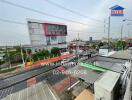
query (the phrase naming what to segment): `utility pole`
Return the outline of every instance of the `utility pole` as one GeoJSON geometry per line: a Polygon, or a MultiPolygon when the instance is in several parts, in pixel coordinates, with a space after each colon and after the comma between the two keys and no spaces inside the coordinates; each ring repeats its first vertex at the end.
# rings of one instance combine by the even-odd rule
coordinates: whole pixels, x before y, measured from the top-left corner
{"type": "Polygon", "coordinates": [[[121,28],[121,47],[123,51],[123,43],[122,40],[123,42],[123,38],[122,34],[123,34],[124,22],[127,20],[122,20],[123,22],[121,28]]]}
{"type": "Polygon", "coordinates": [[[9,68],[11,68],[11,62],[9,52],[7,46],[6,47],[7,58],[9,62],[9,68]]]}
{"type": "Polygon", "coordinates": [[[78,60],[79,58],[79,34],[78,32],[78,37],[76,47],[76,54],[78,60]]]}
{"type": "Polygon", "coordinates": [[[110,51],[110,28],[111,22],[110,24],[111,20],[110,16],[109,15],[109,19],[108,28],[108,54],[110,51]]]}
{"type": "Polygon", "coordinates": [[[79,43],[80,39],[79,41],[80,37],[79,39],[79,34],[78,32],[78,36],[77,47],[77,53],[79,53],[79,43]]]}
{"type": "Polygon", "coordinates": [[[24,66],[25,64],[24,57],[22,49],[22,45],[20,44],[21,55],[23,63],[24,66]]]}
{"type": "Polygon", "coordinates": [[[121,29],[121,40],[122,42],[122,38],[123,30],[124,24],[122,24],[121,29]]]}
{"type": "Polygon", "coordinates": [[[104,34],[106,31],[105,32],[106,25],[105,24],[106,22],[104,18],[104,34]]]}
{"type": "Polygon", "coordinates": [[[123,42],[122,39],[123,41],[122,37],[124,24],[122,24],[121,29],[121,47],[123,51],[123,42]]]}

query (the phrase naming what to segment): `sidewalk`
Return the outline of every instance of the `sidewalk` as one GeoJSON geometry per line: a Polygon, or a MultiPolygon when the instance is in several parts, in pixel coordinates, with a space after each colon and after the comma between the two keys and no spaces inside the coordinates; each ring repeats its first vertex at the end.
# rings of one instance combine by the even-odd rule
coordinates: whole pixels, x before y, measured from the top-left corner
{"type": "Polygon", "coordinates": [[[56,57],[48,59],[41,60],[36,62],[33,62],[32,66],[28,66],[26,64],[24,69],[26,70],[36,67],[41,64],[44,63],[50,63],[60,61],[63,59],[69,58],[73,56],[72,54],[66,54],[56,57]]]}
{"type": "MultiPolygon", "coordinates": [[[[42,63],[50,63],[59,61],[66,58],[68,58],[74,56],[70,54],[67,54],[63,55],[56,57],[48,59],[41,60],[36,62],[32,62],[34,63],[30,66],[24,65],[26,66],[21,69],[19,69],[19,68],[13,71],[12,71],[5,73],[0,74],[0,77],[3,77],[3,79],[6,75],[6,77],[11,75],[17,72],[24,70],[29,70],[37,67],[42,63]]],[[[20,65],[12,66],[12,68],[14,68],[18,66],[25,66],[22,64],[18,64],[20,65]]]]}

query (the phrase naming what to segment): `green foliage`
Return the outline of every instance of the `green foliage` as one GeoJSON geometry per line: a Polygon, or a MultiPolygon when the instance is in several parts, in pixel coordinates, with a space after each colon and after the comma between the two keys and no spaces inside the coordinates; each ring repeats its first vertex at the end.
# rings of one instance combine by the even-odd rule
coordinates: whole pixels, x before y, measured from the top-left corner
{"type": "Polygon", "coordinates": [[[9,52],[9,56],[11,63],[20,62],[22,61],[21,53],[19,52],[9,52]]]}
{"type": "Polygon", "coordinates": [[[55,57],[59,55],[60,55],[60,53],[59,48],[55,47],[54,46],[51,50],[51,54],[48,50],[42,49],[44,50],[38,50],[40,51],[36,53],[31,56],[31,58],[34,60],[32,61],[36,61],[46,59],[55,57]]]}
{"type": "Polygon", "coordinates": [[[60,49],[56,47],[53,47],[51,50],[51,54],[56,55],[60,55],[60,49]]]}
{"type": "Polygon", "coordinates": [[[27,57],[26,60],[26,62],[30,62],[31,58],[29,57],[27,57]]]}
{"type": "Polygon", "coordinates": [[[19,46],[14,47],[16,48],[16,52],[20,52],[21,51],[21,47],[19,46]]]}
{"type": "Polygon", "coordinates": [[[74,52],[71,50],[68,52],[71,54],[74,52]]]}
{"type": "Polygon", "coordinates": [[[30,54],[31,54],[32,50],[31,52],[31,49],[27,49],[27,53],[30,54]]]}
{"type": "Polygon", "coordinates": [[[35,61],[38,61],[38,57],[37,53],[32,55],[32,59],[35,61]]]}
{"type": "Polygon", "coordinates": [[[96,44],[92,44],[91,48],[92,47],[94,49],[96,49],[96,44]]]}
{"type": "Polygon", "coordinates": [[[118,50],[125,49],[125,48],[127,45],[128,44],[124,41],[114,41],[116,42],[111,42],[110,45],[111,48],[115,50],[118,50]]]}
{"type": "Polygon", "coordinates": [[[1,60],[0,61],[0,65],[4,64],[6,62],[1,60]]]}
{"type": "MultiPolygon", "coordinates": [[[[117,42],[110,42],[110,48],[114,50],[117,50],[117,42]]],[[[108,45],[108,44],[107,43],[107,45],[108,45]]]]}
{"type": "Polygon", "coordinates": [[[104,45],[103,41],[102,43],[101,41],[98,45],[99,48],[104,45]]]}
{"type": "Polygon", "coordinates": [[[125,49],[126,45],[127,45],[125,41],[117,41],[116,47],[119,49],[125,49]]]}
{"type": "Polygon", "coordinates": [[[47,50],[42,50],[42,54],[45,56],[49,56],[50,54],[51,53],[47,50]]]}
{"type": "MultiPolygon", "coordinates": [[[[27,49],[27,51],[28,55],[27,55],[25,50],[23,48],[23,53],[24,59],[26,62],[33,61],[33,62],[41,60],[55,57],[60,55],[60,49],[56,47],[54,47],[50,50],[52,51],[50,53],[49,51],[45,49],[41,50],[38,50],[40,51],[33,54],[31,53],[31,49],[27,49]]],[[[20,47],[16,47],[16,51],[10,51],[6,52],[6,57],[4,57],[8,59],[5,61],[9,61],[10,59],[11,63],[22,62],[21,48],[20,47]]]]}
{"type": "Polygon", "coordinates": [[[16,70],[16,68],[10,68],[8,69],[0,70],[0,74],[10,72],[16,70]]]}

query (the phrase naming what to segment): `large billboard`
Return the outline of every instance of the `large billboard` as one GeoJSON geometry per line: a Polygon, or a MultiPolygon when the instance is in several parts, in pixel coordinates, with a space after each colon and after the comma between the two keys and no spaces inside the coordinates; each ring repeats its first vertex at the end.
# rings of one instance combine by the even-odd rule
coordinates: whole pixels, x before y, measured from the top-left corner
{"type": "Polygon", "coordinates": [[[67,34],[67,27],[68,26],[64,25],[55,24],[47,23],[42,24],[44,25],[44,31],[46,36],[66,36],[67,34]]]}
{"type": "Polygon", "coordinates": [[[30,41],[32,45],[43,45],[41,44],[45,45],[60,44],[66,43],[67,27],[66,25],[58,24],[48,23],[44,23],[40,21],[41,22],[32,21],[28,21],[28,26],[30,38],[30,41]]]}

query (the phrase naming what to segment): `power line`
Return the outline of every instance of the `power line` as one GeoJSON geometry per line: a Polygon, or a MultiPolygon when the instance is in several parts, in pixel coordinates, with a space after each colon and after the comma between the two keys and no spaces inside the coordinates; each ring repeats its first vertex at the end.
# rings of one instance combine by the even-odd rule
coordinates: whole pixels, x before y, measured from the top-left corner
{"type": "Polygon", "coordinates": [[[5,19],[1,19],[0,17],[0,21],[4,22],[13,23],[17,24],[26,25],[26,23],[21,23],[23,22],[14,21],[5,19]]]}
{"type": "MultiPolygon", "coordinates": [[[[3,19],[0,18],[1,23],[2,22],[5,22],[15,24],[23,25],[27,25],[27,23],[20,22],[11,20],[3,19]]],[[[103,32],[90,32],[77,30],[68,30],[68,31],[77,33],[105,33],[103,32]]],[[[70,35],[69,33],[68,37],[70,35]]],[[[83,35],[84,35],[85,34],[83,34],[83,35]]]]}
{"type": "Polygon", "coordinates": [[[53,5],[65,10],[70,12],[76,15],[83,16],[81,17],[87,18],[94,21],[104,23],[103,21],[89,17],[78,12],[65,7],[61,5],[56,3],[49,0],[44,0],[47,2],[53,5]]]}
{"type": "MultiPolygon", "coordinates": [[[[5,22],[10,23],[23,25],[27,25],[27,23],[20,22],[11,20],[3,19],[0,18],[1,23],[2,22],[5,22]]],[[[86,33],[104,33],[102,32],[90,32],[77,30],[69,30],[67,31],[73,32],[86,33]]]]}
{"type": "MultiPolygon", "coordinates": [[[[27,25],[27,23],[23,23],[23,22],[16,21],[5,19],[0,18],[1,23],[2,22],[5,22],[10,23],[23,25],[27,25]]],[[[86,31],[74,30],[71,29],[67,31],[76,32],[88,32],[86,31]]],[[[103,33],[101,32],[90,32],[93,33],[103,33]]],[[[118,29],[116,28],[115,28],[113,29],[118,29]]]]}
{"type": "Polygon", "coordinates": [[[82,33],[105,33],[103,32],[92,32],[86,31],[74,30],[67,30],[71,32],[82,33]]]}
{"type": "MultiPolygon", "coordinates": [[[[25,9],[26,10],[38,13],[44,15],[55,18],[64,20],[70,22],[77,23],[78,24],[85,25],[89,26],[89,24],[83,23],[69,19],[57,16],[50,14],[49,14],[45,12],[44,12],[34,9],[27,7],[17,4],[10,2],[6,0],[0,0],[1,3],[3,3],[11,5],[16,7],[25,9]]],[[[99,26],[98,25],[98,27],[99,27],[99,26]]]]}

